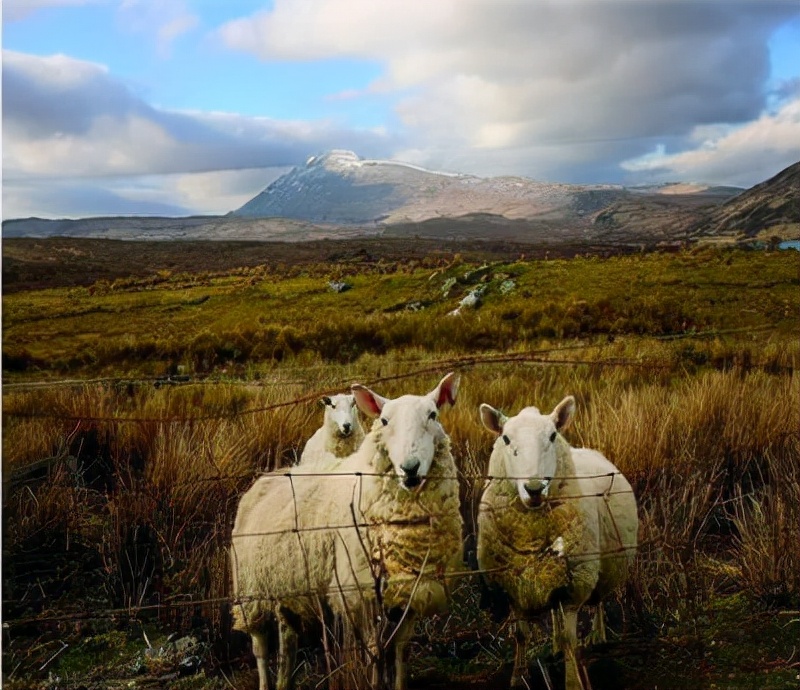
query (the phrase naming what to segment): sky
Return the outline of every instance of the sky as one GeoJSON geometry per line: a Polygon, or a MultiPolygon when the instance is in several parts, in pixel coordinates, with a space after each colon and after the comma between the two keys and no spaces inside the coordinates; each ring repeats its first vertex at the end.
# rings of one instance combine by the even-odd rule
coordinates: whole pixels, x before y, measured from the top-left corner
{"type": "Polygon", "coordinates": [[[2,0],[2,217],[75,217],[126,214],[185,215],[226,213],[242,205],[276,178],[315,155],[334,148],[353,150],[364,158],[395,159],[438,170],[486,176],[517,175],[547,182],[644,184],[681,181],[750,187],[800,159],[800,0],[2,0]]]}

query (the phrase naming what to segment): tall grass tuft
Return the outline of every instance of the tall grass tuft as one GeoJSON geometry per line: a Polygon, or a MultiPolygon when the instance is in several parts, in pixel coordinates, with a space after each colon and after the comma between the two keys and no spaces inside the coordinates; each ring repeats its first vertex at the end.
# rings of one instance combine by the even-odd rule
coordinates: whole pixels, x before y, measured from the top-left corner
{"type": "MultiPolygon", "coordinates": [[[[258,373],[259,379],[245,382],[210,382],[173,387],[96,385],[9,392],[4,395],[4,466],[15,480],[4,485],[4,555],[17,565],[7,572],[6,599],[26,602],[9,612],[16,618],[85,601],[87,582],[95,584],[91,606],[98,611],[154,606],[166,624],[184,629],[202,619],[217,639],[229,640],[229,620],[221,603],[229,594],[228,542],[238,499],[259,473],[292,464],[323,417],[311,392],[343,390],[358,380],[387,397],[430,389],[444,372],[439,361],[414,350],[401,357],[372,355],[349,364],[305,367],[288,363],[258,373]],[[30,552],[48,557],[36,562],[42,586],[34,592],[23,566],[30,552]],[[25,468],[42,457],[72,458],[26,476],[25,468]],[[13,416],[40,411],[85,418],[80,422],[13,416]],[[82,572],[87,576],[62,586],[64,572],[82,572]],[[308,401],[272,408],[303,396],[308,401]]],[[[740,367],[689,375],[671,367],[672,349],[661,341],[652,345],[624,343],[564,352],[560,364],[520,362],[464,366],[457,405],[441,415],[460,471],[468,555],[474,547],[475,514],[494,437],[481,427],[477,407],[484,401],[511,414],[530,404],[549,412],[567,393],[577,396],[578,411],[568,440],[603,451],[629,478],[639,499],[642,544],[625,602],[639,625],[659,627],[676,616],[692,616],[719,586],[721,567],[733,585],[770,604],[797,598],[800,558],[797,411],[800,407],[800,376],[740,367]],[[635,346],[644,366],[608,366],[609,352],[628,355],[635,346]]],[[[331,673],[330,686],[361,683],[351,657],[338,655],[335,636],[325,658],[308,657],[309,678],[331,673]]]]}

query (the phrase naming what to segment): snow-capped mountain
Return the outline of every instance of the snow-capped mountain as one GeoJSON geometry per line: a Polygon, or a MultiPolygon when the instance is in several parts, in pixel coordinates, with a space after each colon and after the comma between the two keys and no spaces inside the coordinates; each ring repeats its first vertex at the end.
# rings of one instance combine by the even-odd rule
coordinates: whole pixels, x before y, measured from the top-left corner
{"type": "Polygon", "coordinates": [[[312,157],[301,167],[297,167],[268,186],[265,190],[234,212],[237,217],[278,217],[339,224],[359,224],[419,222],[433,218],[451,218],[474,214],[487,214],[513,219],[579,218],[592,213],[629,194],[624,188],[612,185],[583,186],[539,183],[523,177],[480,178],[476,176],[433,171],[410,164],[384,160],[364,160],[351,151],[333,150],[323,155],[312,157]]]}

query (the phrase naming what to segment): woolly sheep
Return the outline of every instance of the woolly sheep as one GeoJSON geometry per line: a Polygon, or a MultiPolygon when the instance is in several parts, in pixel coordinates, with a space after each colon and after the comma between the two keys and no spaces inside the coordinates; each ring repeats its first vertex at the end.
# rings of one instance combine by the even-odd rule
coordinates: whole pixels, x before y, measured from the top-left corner
{"type": "Polygon", "coordinates": [[[459,508],[459,490],[449,440],[437,417],[443,404],[455,404],[458,378],[448,373],[434,390],[424,396],[406,395],[390,401],[357,384],[352,389],[360,410],[376,419],[358,451],[336,463],[323,475],[302,476],[310,470],[300,465],[289,473],[277,471],[260,477],[240,501],[232,536],[232,560],[234,591],[234,628],[250,633],[258,666],[260,690],[268,689],[266,624],[277,619],[279,634],[277,689],[290,689],[300,622],[319,618],[327,605],[365,642],[374,659],[382,659],[383,648],[390,663],[385,667],[373,666],[373,682],[387,682],[393,674],[395,690],[406,688],[406,647],[416,617],[447,610],[449,575],[461,568],[463,526],[459,508]]]}
{"type": "MultiPolygon", "coordinates": [[[[567,690],[583,688],[576,659],[578,610],[585,604],[598,605],[607,594],[624,582],[637,546],[638,521],[636,501],[629,483],[611,462],[596,450],[572,448],[559,433],[569,425],[575,410],[575,399],[569,395],[547,416],[534,407],[527,407],[512,419],[486,404],[480,405],[481,422],[497,436],[489,462],[489,477],[480,502],[478,518],[478,563],[490,588],[498,588],[508,596],[517,622],[515,635],[516,649],[511,687],[523,686],[526,669],[526,653],[529,642],[528,620],[548,609],[553,610],[555,644],[564,651],[567,690]]],[[[594,622],[595,634],[604,638],[602,608],[598,606],[594,622]]]]}
{"type": "Polygon", "coordinates": [[[364,432],[359,421],[355,398],[352,394],[340,394],[332,396],[324,396],[319,400],[324,408],[324,417],[322,426],[316,431],[306,443],[301,456],[299,464],[308,467],[323,467],[352,454],[359,448],[364,436],[364,432]]]}

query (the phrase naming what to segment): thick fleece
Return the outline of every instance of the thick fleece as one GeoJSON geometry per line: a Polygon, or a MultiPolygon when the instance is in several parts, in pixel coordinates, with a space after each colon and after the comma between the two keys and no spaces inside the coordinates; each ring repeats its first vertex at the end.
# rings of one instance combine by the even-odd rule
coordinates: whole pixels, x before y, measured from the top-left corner
{"type": "Polygon", "coordinates": [[[280,606],[302,617],[315,618],[319,613],[319,599],[328,601],[337,612],[345,614],[380,596],[386,608],[405,607],[411,599],[411,609],[422,615],[443,610],[447,604],[447,573],[460,568],[462,560],[462,526],[455,466],[446,437],[439,444],[432,468],[424,485],[416,493],[401,487],[380,444],[381,424],[377,422],[357,453],[336,463],[327,476],[303,476],[301,467],[292,468],[292,477],[281,471],[263,475],[241,499],[232,535],[232,556],[234,579],[234,628],[245,631],[259,630],[280,606]]]}
{"type": "MultiPolygon", "coordinates": [[[[323,423],[308,440],[304,447],[299,464],[306,467],[328,467],[335,464],[337,460],[345,458],[356,452],[366,436],[356,414],[353,416],[352,431],[346,436],[342,434],[336,422],[330,418],[329,411],[326,407],[323,423]]],[[[352,396],[341,395],[337,398],[349,397],[352,401],[352,396]]]]}
{"type": "Polygon", "coordinates": [[[420,490],[408,491],[398,482],[381,441],[382,425],[377,420],[359,452],[353,458],[357,463],[345,461],[342,465],[365,473],[355,511],[364,527],[339,534],[336,544],[336,582],[331,584],[331,605],[342,614],[379,598],[386,609],[409,607],[415,614],[426,615],[446,610],[448,595],[448,574],[463,567],[462,538],[463,524],[459,509],[459,489],[448,437],[438,442],[430,472],[420,490]]]}
{"type": "MultiPolygon", "coordinates": [[[[480,505],[478,520],[478,558],[480,570],[486,570],[487,581],[500,587],[509,595],[517,612],[526,617],[548,608],[553,592],[561,588],[574,587],[564,554],[572,553],[580,548],[587,526],[585,517],[576,500],[551,501],[534,510],[527,509],[519,499],[516,486],[502,477],[503,466],[498,453],[494,452],[490,461],[489,475],[496,478],[488,480],[480,505]],[[554,553],[554,545],[560,537],[563,545],[560,553],[554,553]]],[[[575,470],[566,441],[561,438],[558,444],[558,477],[574,476],[575,470]]]]}

